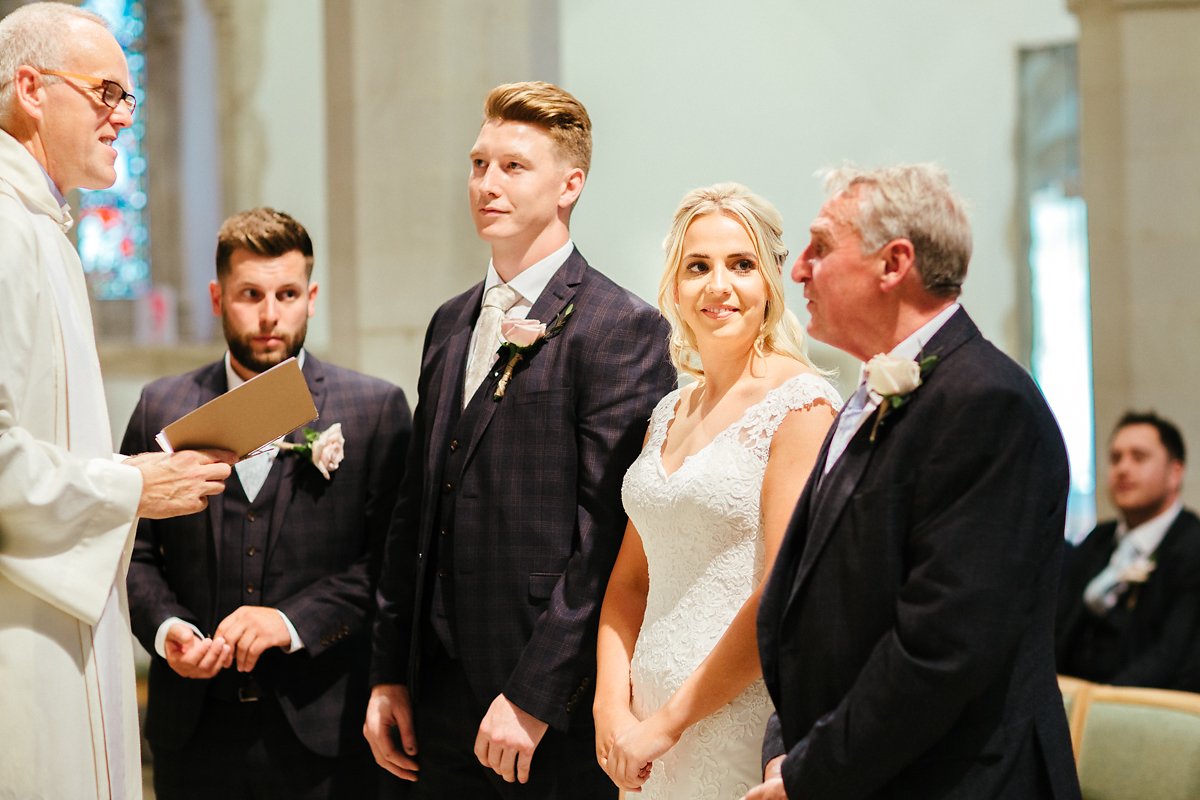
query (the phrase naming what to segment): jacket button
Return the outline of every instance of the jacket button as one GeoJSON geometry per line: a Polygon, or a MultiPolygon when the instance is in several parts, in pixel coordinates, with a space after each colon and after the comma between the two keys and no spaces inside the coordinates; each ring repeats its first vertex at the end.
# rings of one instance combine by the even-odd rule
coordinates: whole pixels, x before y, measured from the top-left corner
{"type": "Polygon", "coordinates": [[[245,590],[247,594],[253,594],[255,591],[255,587],[252,583],[248,583],[245,590]]]}
{"type": "Polygon", "coordinates": [[[443,487],[444,493],[448,494],[452,492],[454,488],[453,484],[450,482],[446,482],[443,487]]]}
{"type": "Polygon", "coordinates": [[[258,552],[256,547],[252,546],[247,548],[246,553],[247,556],[252,557],[258,552]]]}
{"type": "Polygon", "coordinates": [[[443,579],[448,577],[449,573],[446,569],[439,569],[437,573],[438,577],[443,579]]]}
{"type": "Polygon", "coordinates": [[[254,512],[248,512],[247,517],[248,521],[251,522],[255,522],[256,520],[256,516],[254,512]]]}
{"type": "Polygon", "coordinates": [[[452,452],[456,452],[459,448],[459,441],[456,439],[452,439],[449,444],[449,450],[452,452]]]}

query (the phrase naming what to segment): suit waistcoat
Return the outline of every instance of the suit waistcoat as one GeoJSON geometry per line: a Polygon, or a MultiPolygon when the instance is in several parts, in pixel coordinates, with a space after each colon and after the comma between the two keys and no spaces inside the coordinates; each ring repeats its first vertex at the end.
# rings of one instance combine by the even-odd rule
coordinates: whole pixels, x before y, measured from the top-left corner
{"type": "Polygon", "coordinates": [[[249,501],[235,472],[228,482],[223,501],[221,546],[219,565],[216,624],[242,605],[265,605],[262,591],[270,522],[279,486],[281,469],[277,458],[254,501],[249,501]]]}
{"type": "MultiPolygon", "coordinates": [[[[489,381],[486,377],[480,389],[452,423],[448,440],[442,444],[446,449],[438,492],[436,523],[430,547],[435,568],[429,619],[435,633],[448,654],[455,659],[458,655],[455,636],[454,526],[457,496],[461,488],[459,482],[464,470],[467,447],[485,403],[495,402],[490,397],[489,381]]],[[[454,408],[458,409],[459,403],[455,397],[454,408]]]]}

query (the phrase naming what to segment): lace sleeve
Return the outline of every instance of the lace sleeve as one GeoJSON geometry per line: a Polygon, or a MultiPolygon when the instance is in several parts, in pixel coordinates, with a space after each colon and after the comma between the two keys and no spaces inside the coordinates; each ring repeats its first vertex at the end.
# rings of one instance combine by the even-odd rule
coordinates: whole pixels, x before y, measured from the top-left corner
{"type": "Polygon", "coordinates": [[[739,434],[740,441],[763,463],[767,463],[772,438],[783,420],[793,411],[809,408],[816,403],[825,402],[836,411],[842,407],[842,400],[832,385],[824,379],[811,373],[804,373],[786,381],[768,392],[762,401],[753,408],[743,421],[739,434]]]}
{"type": "Polygon", "coordinates": [[[676,414],[677,405],[681,396],[682,388],[677,388],[666,395],[658,402],[651,415],[648,427],[648,435],[646,447],[661,450],[667,429],[676,414]]]}

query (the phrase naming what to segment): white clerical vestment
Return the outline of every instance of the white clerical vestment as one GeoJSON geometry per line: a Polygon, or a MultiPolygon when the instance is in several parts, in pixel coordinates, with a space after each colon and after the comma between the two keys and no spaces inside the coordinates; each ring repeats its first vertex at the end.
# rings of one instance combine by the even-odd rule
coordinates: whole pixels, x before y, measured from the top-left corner
{"type": "Polygon", "coordinates": [[[124,583],[142,485],[139,471],[115,461],[82,266],[65,233],[71,224],[70,214],[57,202],[37,161],[9,135],[0,130],[0,392],[0,798],[141,798],[141,782],[132,647],[124,583]]]}

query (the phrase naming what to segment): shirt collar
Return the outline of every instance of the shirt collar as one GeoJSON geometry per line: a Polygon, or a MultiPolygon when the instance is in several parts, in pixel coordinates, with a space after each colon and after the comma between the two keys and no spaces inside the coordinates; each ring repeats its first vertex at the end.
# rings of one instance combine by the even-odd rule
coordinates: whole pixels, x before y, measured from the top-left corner
{"type": "Polygon", "coordinates": [[[1167,531],[1182,510],[1182,499],[1178,499],[1168,509],[1151,519],[1132,529],[1128,528],[1124,520],[1119,520],[1116,533],[1119,542],[1129,537],[1135,542],[1138,552],[1146,557],[1156,551],[1167,531]]]}
{"type": "MultiPolygon", "coordinates": [[[[955,302],[940,312],[890,350],[889,355],[901,358],[916,360],[925,346],[961,306],[959,303],[955,302]]],[[[860,384],[866,382],[864,363],[863,372],[860,376],[860,384]]]]}
{"type": "Polygon", "coordinates": [[[50,191],[60,208],[69,209],[68,202],[46,170],[40,162],[36,162],[39,168],[44,176],[50,191]]]}
{"type": "MultiPolygon", "coordinates": [[[[519,293],[526,303],[533,305],[559,268],[563,265],[574,249],[573,241],[569,237],[565,244],[547,256],[524,270],[506,284],[519,293]]],[[[484,294],[502,281],[492,262],[490,260],[484,284],[484,294]]]]}
{"type": "MultiPolygon", "coordinates": [[[[227,351],[224,357],[225,372],[227,380],[227,391],[231,390],[246,382],[235,371],[232,366],[230,353],[227,351]]],[[[301,369],[303,369],[305,358],[305,351],[302,347],[297,356],[297,360],[301,369]]]]}
{"type": "Polygon", "coordinates": [[[915,360],[925,346],[957,310],[962,306],[956,302],[944,309],[892,349],[888,355],[901,357],[915,360]]]}

